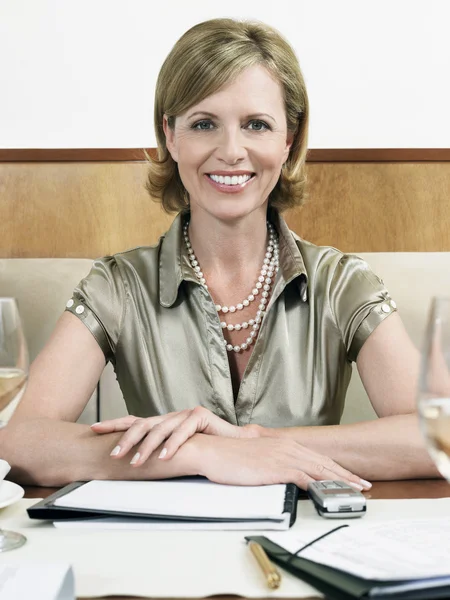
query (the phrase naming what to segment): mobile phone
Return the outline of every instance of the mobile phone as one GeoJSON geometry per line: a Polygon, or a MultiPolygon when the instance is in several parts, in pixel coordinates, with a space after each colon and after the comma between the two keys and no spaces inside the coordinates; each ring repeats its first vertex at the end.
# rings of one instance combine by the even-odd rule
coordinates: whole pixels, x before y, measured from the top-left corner
{"type": "Polygon", "coordinates": [[[326,518],[353,518],[363,516],[366,512],[366,499],[362,493],[356,490],[348,484],[342,481],[334,480],[323,480],[321,481],[315,481],[308,484],[308,493],[319,515],[326,518]]]}

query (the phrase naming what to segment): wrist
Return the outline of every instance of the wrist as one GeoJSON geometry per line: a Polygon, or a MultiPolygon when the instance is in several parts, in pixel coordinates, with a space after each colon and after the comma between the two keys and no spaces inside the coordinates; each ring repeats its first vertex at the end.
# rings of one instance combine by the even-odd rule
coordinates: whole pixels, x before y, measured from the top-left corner
{"type": "Polygon", "coordinates": [[[258,425],[251,425],[247,426],[255,428],[252,435],[247,437],[268,438],[287,438],[286,434],[287,428],[274,428],[266,427],[258,425]]]}
{"type": "Polygon", "coordinates": [[[257,424],[250,424],[240,427],[241,434],[240,437],[245,438],[251,438],[268,437],[264,433],[265,428],[257,424]]]}
{"type": "Polygon", "coordinates": [[[205,454],[207,439],[211,436],[204,434],[196,433],[185,442],[179,449],[175,455],[171,460],[174,460],[178,456],[182,462],[181,470],[184,472],[181,474],[191,476],[202,475],[201,471],[202,459],[205,454]]]}
{"type": "Polygon", "coordinates": [[[215,441],[222,438],[201,433],[196,433],[184,443],[180,451],[185,449],[185,453],[183,456],[185,470],[187,475],[200,476],[205,476],[204,468],[205,462],[209,454],[208,446],[211,446],[210,442],[215,441]]]}

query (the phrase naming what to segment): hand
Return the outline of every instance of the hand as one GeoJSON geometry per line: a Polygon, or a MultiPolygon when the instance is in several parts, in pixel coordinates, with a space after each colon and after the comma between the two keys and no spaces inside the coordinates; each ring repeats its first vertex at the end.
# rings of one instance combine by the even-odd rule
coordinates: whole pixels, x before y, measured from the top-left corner
{"type": "Polygon", "coordinates": [[[199,432],[215,436],[234,437],[249,437],[256,434],[256,430],[252,426],[240,427],[228,423],[204,407],[199,406],[195,408],[148,418],[139,418],[131,415],[126,417],[104,421],[91,426],[92,430],[96,433],[101,434],[124,431],[126,432],[120,439],[110,455],[116,458],[123,458],[136,444],[141,443],[130,463],[136,467],[141,466],[158,447],[166,441],[158,458],[167,460],[173,457],[176,452],[190,437],[199,432]]]}
{"type": "Polygon", "coordinates": [[[284,483],[294,483],[305,491],[309,482],[324,479],[336,479],[344,481],[360,490],[362,489],[361,479],[328,457],[315,452],[295,441],[286,439],[265,437],[241,439],[214,438],[199,434],[194,438],[194,470],[214,482],[235,485],[262,485],[284,483]]]}

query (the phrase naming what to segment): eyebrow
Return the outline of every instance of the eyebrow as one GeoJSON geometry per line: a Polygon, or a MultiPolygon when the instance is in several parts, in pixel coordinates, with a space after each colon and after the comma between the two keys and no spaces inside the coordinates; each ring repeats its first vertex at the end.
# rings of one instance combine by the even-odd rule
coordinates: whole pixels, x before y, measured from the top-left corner
{"type": "MultiPolygon", "coordinates": [[[[196,111],[188,116],[188,120],[196,116],[202,115],[203,116],[207,116],[215,119],[219,119],[220,118],[216,115],[207,111],[196,111]]],[[[263,118],[268,118],[270,119],[274,122],[276,122],[275,118],[270,115],[266,113],[255,113],[253,114],[247,115],[246,119],[247,117],[248,119],[263,118]]]]}

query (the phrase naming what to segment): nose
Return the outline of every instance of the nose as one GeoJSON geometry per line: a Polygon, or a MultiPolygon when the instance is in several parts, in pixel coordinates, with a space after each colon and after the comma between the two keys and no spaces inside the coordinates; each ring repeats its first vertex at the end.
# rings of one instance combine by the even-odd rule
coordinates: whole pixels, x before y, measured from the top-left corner
{"type": "Polygon", "coordinates": [[[247,156],[247,151],[240,127],[238,129],[234,128],[228,128],[224,129],[220,138],[218,146],[216,150],[216,155],[218,159],[230,165],[234,165],[245,160],[247,156]]]}

